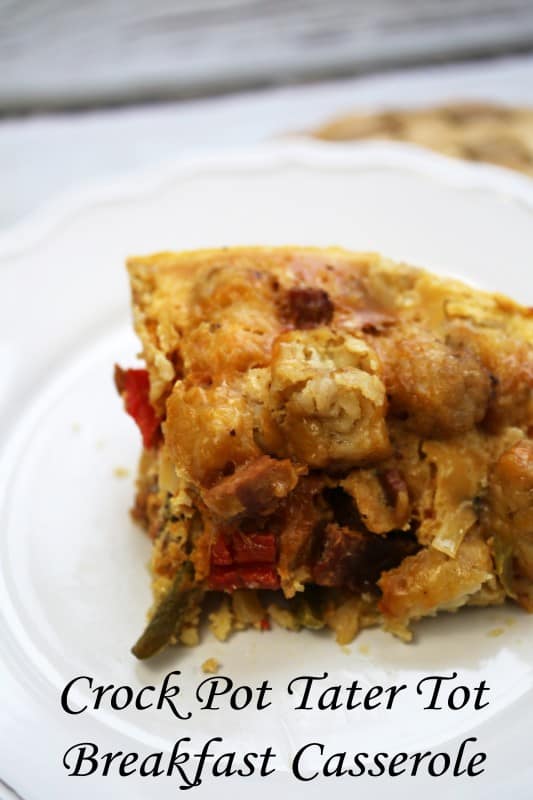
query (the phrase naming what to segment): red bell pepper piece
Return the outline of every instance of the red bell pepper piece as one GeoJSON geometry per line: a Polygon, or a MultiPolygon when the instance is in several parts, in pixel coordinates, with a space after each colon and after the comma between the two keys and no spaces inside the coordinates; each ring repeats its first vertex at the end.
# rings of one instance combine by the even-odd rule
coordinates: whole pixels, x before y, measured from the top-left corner
{"type": "Polygon", "coordinates": [[[211,562],[213,566],[227,566],[233,564],[254,564],[258,563],[272,564],[276,563],[276,537],[272,534],[261,534],[257,533],[247,534],[239,532],[219,533],[211,551],[211,562]]]}
{"type": "Polygon", "coordinates": [[[232,564],[233,558],[231,551],[225,538],[223,535],[219,535],[211,550],[211,564],[215,566],[227,566],[232,564]]]}
{"type": "Polygon", "coordinates": [[[242,588],[253,588],[278,589],[280,584],[276,568],[276,537],[272,534],[267,534],[234,532],[232,533],[219,533],[211,551],[211,571],[208,581],[210,588],[223,591],[232,591],[242,588]]]}
{"type": "Polygon", "coordinates": [[[233,567],[215,566],[212,570],[208,580],[211,589],[222,591],[233,591],[240,588],[261,589],[278,589],[280,585],[279,577],[275,566],[269,566],[262,564],[249,564],[241,566],[237,569],[233,567]]]}
{"type": "Polygon", "coordinates": [[[273,564],[276,560],[276,537],[272,534],[244,534],[239,532],[232,535],[232,542],[234,562],[238,564],[264,563],[273,564]]]}
{"type": "Polygon", "coordinates": [[[262,564],[241,565],[239,569],[239,574],[246,588],[274,589],[278,589],[280,585],[280,580],[275,566],[269,566],[262,564]]]}
{"type": "Polygon", "coordinates": [[[160,422],[149,400],[150,383],[147,370],[141,369],[129,369],[121,373],[121,386],[126,412],[133,417],[141,432],[144,446],[149,449],[157,445],[160,434],[160,422]]]}
{"type": "Polygon", "coordinates": [[[242,581],[237,571],[233,567],[215,566],[211,570],[208,580],[209,588],[218,591],[233,591],[236,589],[243,588],[242,581]]]}

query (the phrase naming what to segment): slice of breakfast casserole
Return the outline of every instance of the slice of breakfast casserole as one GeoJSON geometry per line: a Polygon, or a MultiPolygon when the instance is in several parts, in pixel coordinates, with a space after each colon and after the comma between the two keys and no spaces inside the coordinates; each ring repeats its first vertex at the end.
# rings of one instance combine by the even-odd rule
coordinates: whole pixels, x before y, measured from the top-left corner
{"type": "Polygon", "coordinates": [[[116,385],[143,438],[134,514],[153,540],[152,566],[154,603],[147,628],[132,651],[143,659],[170,642],[196,643],[202,607],[216,636],[223,639],[236,627],[269,628],[271,620],[289,629],[331,627],[340,642],[348,642],[361,627],[377,624],[409,640],[413,620],[464,605],[499,605],[509,596],[530,612],[533,608],[533,313],[504,297],[488,294],[377,255],[333,249],[256,247],[159,254],[129,259],[135,327],[142,342],[145,369],[116,369],[116,385]]]}

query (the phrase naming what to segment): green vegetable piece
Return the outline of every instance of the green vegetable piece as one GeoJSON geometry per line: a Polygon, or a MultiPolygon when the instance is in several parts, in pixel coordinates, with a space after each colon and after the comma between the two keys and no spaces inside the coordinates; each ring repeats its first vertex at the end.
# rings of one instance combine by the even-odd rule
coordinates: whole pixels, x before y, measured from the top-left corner
{"type": "Polygon", "coordinates": [[[517,594],[514,587],[513,561],[514,559],[514,552],[511,544],[503,542],[500,538],[495,536],[493,546],[495,567],[502,585],[508,597],[517,600],[517,594]]]}
{"type": "Polygon", "coordinates": [[[294,600],[294,614],[299,624],[307,629],[318,630],[324,627],[324,621],[317,614],[305,597],[298,595],[294,600]]]}
{"type": "Polygon", "coordinates": [[[188,560],[180,566],[167,593],[160,603],[144,631],[133,647],[131,651],[137,658],[143,660],[149,658],[167,645],[174,634],[179,632],[185,612],[193,599],[199,594],[198,590],[189,588],[194,580],[194,568],[188,560]]]}

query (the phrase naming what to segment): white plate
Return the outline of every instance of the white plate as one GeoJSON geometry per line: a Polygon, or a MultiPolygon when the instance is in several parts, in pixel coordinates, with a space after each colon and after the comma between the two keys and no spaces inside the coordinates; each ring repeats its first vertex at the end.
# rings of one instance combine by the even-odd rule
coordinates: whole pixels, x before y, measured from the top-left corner
{"type": "MultiPolygon", "coordinates": [[[[104,750],[149,752],[169,748],[178,737],[191,736],[193,753],[211,736],[224,736],[220,750],[248,751],[271,745],[276,753],[276,773],[267,778],[205,778],[193,797],[271,797],[273,792],[313,798],[326,791],[337,797],[425,797],[429,788],[435,800],[453,791],[458,798],[530,797],[533,772],[531,753],[531,706],[533,699],[533,620],[514,607],[466,611],[425,622],[417,628],[417,643],[409,647],[379,631],[367,631],[344,651],[325,635],[247,632],[223,645],[208,637],[196,650],[172,650],[147,664],[137,663],[129,653],[150,601],[147,539],[128,519],[133,480],[115,477],[115,467],[134,469],[139,447],[137,431],[123,412],[110,378],[114,361],[130,365],[138,349],[130,324],[129,291],[122,262],[128,253],[245,243],[339,244],[359,249],[373,249],[513,295],[533,305],[533,189],[527,180],[501,170],[466,165],[406,147],[372,144],[343,147],[295,143],[245,154],[172,164],[167,169],[65,199],[0,240],[2,385],[0,397],[2,436],[0,531],[0,777],[26,800],[49,798],[172,798],[178,791],[178,778],[68,777],[61,758],[71,744],[93,741],[104,750]],[[471,736],[479,739],[472,749],[487,752],[486,772],[477,777],[328,778],[299,783],[289,771],[290,759],[305,742],[324,742],[328,755],[336,751],[456,751],[461,740],[471,736]],[[178,721],[167,711],[98,710],[70,716],[60,709],[60,691],[75,675],[93,676],[97,684],[155,685],[170,670],[181,669],[182,707],[193,712],[189,721],[178,721]],[[285,687],[292,676],[328,672],[326,683],[408,684],[392,711],[295,711],[285,687]],[[203,678],[199,665],[213,655],[236,684],[271,681],[273,706],[263,711],[200,711],[193,690],[203,678]],[[455,672],[471,688],[484,679],[491,690],[484,710],[424,711],[415,686],[422,676],[455,672]]],[[[78,703],[89,696],[86,685],[76,695],[78,703]]],[[[306,770],[321,760],[307,758],[306,770]]]]}

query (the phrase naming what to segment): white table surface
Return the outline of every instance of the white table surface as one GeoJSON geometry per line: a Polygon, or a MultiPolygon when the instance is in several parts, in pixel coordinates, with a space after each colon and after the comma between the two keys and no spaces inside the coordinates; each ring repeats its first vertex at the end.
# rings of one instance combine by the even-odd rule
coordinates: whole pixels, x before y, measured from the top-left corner
{"type": "Polygon", "coordinates": [[[470,99],[533,105],[533,55],[387,73],[368,77],[199,100],[128,107],[120,109],[13,118],[0,121],[0,172],[2,184],[0,195],[0,231],[9,228],[46,204],[47,200],[64,191],[159,163],[182,154],[241,148],[263,140],[309,129],[331,116],[359,109],[425,105],[460,99],[470,99]]]}

